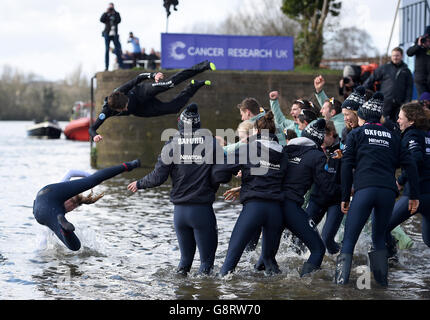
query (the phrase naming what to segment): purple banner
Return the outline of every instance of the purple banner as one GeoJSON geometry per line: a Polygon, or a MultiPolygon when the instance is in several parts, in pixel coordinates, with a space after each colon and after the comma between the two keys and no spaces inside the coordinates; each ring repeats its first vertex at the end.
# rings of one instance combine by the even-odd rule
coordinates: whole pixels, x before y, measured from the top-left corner
{"type": "Polygon", "coordinates": [[[290,70],[294,69],[294,62],[293,49],[294,41],[293,37],[269,36],[241,36],[221,35],[187,34],[162,33],[161,44],[161,67],[166,69],[173,68],[183,69],[191,66],[204,60],[209,60],[215,63],[218,70],[290,70]]]}

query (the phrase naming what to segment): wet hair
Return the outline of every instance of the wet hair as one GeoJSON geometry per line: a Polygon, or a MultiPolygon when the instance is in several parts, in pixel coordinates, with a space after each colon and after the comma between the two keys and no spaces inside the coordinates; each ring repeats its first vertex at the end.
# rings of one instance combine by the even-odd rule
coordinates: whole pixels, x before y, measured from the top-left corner
{"type": "Polygon", "coordinates": [[[249,131],[253,129],[254,127],[254,123],[250,121],[246,120],[245,120],[238,125],[237,130],[237,134],[240,130],[241,131],[248,133],[246,134],[249,135],[249,131]]]}
{"type": "Polygon", "coordinates": [[[300,114],[299,114],[298,118],[301,123],[303,123],[306,121],[308,125],[309,124],[313,121],[317,119],[317,115],[314,111],[307,109],[302,109],[300,114]]]}
{"type": "Polygon", "coordinates": [[[93,191],[92,189],[89,195],[85,196],[82,193],[75,196],[74,198],[74,202],[79,206],[83,204],[90,204],[94,203],[104,196],[104,193],[101,193],[93,196],[93,191]]]}
{"type": "Polygon", "coordinates": [[[297,135],[295,131],[291,129],[288,129],[284,131],[285,135],[286,135],[286,139],[289,140],[296,138],[297,138],[297,135]]]}
{"type": "Polygon", "coordinates": [[[402,110],[409,121],[413,121],[415,127],[421,130],[429,130],[430,128],[430,110],[427,110],[429,109],[423,107],[419,102],[410,102],[403,105],[402,106],[400,110],[402,110]]]}
{"type": "Polygon", "coordinates": [[[329,120],[327,121],[326,122],[326,134],[333,133],[333,136],[334,138],[338,137],[338,133],[337,132],[333,121],[329,120]]]}
{"type": "Polygon", "coordinates": [[[128,98],[125,94],[119,91],[115,91],[109,95],[108,98],[108,107],[116,111],[121,111],[125,108],[127,104],[129,99],[128,98]]]}
{"type": "Polygon", "coordinates": [[[237,105],[238,108],[243,111],[244,110],[249,110],[252,114],[256,115],[260,113],[260,109],[262,108],[261,104],[254,98],[245,98],[241,103],[237,105]]]}
{"type": "Polygon", "coordinates": [[[265,129],[269,130],[269,133],[274,134],[276,133],[276,128],[274,120],[274,116],[271,110],[262,117],[257,120],[256,121],[254,127],[259,131],[257,132],[261,133],[261,130],[265,129]]]}
{"type": "Polygon", "coordinates": [[[323,103],[330,102],[330,111],[335,109],[336,115],[342,112],[342,104],[339,100],[332,98],[327,98],[323,103]]]}

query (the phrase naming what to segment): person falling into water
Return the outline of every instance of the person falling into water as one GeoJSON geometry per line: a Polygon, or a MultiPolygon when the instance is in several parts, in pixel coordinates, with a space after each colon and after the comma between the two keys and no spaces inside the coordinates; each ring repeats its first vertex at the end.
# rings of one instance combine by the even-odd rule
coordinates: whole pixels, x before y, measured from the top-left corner
{"type": "Polygon", "coordinates": [[[170,102],[163,102],[156,98],[159,93],[164,92],[186,80],[194,76],[207,70],[217,70],[213,63],[206,60],[187,69],[185,69],[160,82],[164,77],[163,73],[159,72],[149,73],[141,73],[135,78],[127,82],[113,91],[109,96],[105,98],[102,111],[89,129],[89,133],[95,143],[103,140],[102,135],[98,134],[96,130],[101,126],[106,119],[112,116],[125,116],[132,115],[140,117],[153,117],[178,113],[198,90],[205,85],[211,85],[210,80],[202,81],[194,80],[170,102]],[[155,83],[142,82],[147,79],[154,79],[155,83]]]}
{"type": "Polygon", "coordinates": [[[118,165],[100,170],[91,175],[87,173],[73,171],[66,175],[62,182],[48,185],[44,187],[38,192],[33,205],[33,214],[37,222],[50,228],[55,234],[70,250],[75,251],[79,250],[81,246],[79,239],[74,233],[75,227],[65,218],[65,214],[75,209],[82,204],[91,204],[102,198],[103,193],[93,197],[92,193],[85,197],[81,193],[92,188],[106,180],[126,171],[130,171],[136,168],[140,167],[140,161],[137,159],[118,165]],[[69,179],[77,176],[84,178],[74,180],[69,179]]]}

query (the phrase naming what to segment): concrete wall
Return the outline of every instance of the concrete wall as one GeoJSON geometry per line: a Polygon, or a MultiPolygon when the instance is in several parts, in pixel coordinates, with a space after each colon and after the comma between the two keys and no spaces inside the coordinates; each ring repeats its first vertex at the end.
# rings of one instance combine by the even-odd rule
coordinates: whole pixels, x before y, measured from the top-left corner
{"type": "MultiPolygon", "coordinates": [[[[235,130],[241,121],[239,112],[236,106],[246,97],[254,97],[266,108],[270,108],[268,94],[272,90],[279,90],[281,95],[280,103],[284,113],[288,116],[292,101],[298,98],[311,98],[315,104],[313,80],[316,75],[305,75],[283,72],[265,72],[207,71],[194,78],[200,80],[212,80],[212,86],[201,88],[190,101],[198,104],[201,118],[202,126],[209,129],[215,134],[215,130],[231,128],[235,130]]],[[[103,141],[97,144],[97,167],[101,168],[137,158],[140,158],[144,167],[153,167],[164,143],[160,139],[162,131],[167,128],[177,128],[177,121],[178,115],[168,115],[168,116],[149,118],[141,118],[133,116],[125,117],[114,117],[107,119],[98,131],[104,137],[103,141]]],[[[142,70],[118,70],[113,72],[102,72],[97,74],[97,85],[95,93],[96,111],[96,116],[99,114],[104,97],[111,93],[116,87],[138,75],[142,70]]],[[[337,88],[341,74],[337,75],[326,75],[326,93],[330,96],[338,97],[337,88]]],[[[157,96],[161,101],[168,101],[181,91],[188,83],[188,81],[157,96]]],[[[177,71],[163,71],[166,77],[177,71]]]]}

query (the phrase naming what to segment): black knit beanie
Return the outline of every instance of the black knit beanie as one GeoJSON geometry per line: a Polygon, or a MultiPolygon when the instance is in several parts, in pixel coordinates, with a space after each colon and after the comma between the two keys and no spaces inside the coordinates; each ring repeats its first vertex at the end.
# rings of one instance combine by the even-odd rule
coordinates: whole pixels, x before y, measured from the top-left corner
{"type": "Polygon", "coordinates": [[[345,108],[349,110],[357,111],[360,106],[365,103],[365,88],[362,86],[358,86],[345,100],[342,104],[342,109],[345,108]]]}
{"type": "Polygon", "coordinates": [[[359,117],[367,122],[380,122],[381,117],[382,115],[384,100],[384,95],[380,92],[376,92],[372,97],[359,108],[357,114],[359,117]]]}
{"type": "Polygon", "coordinates": [[[178,127],[180,131],[183,131],[185,126],[186,126],[193,129],[193,130],[201,128],[200,127],[200,117],[198,111],[198,107],[195,103],[191,103],[191,104],[187,106],[183,112],[181,114],[178,120],[178,127]]]}
{"type": "Polygon", "coordinates": [[[306,137],[310,139],[315,142],[319,147],[323,144],[325,136],[326,121],[323,119],[319,119],[317,120],[312,122],[303,130],[301,135],[302,137],[306,137]]]}

